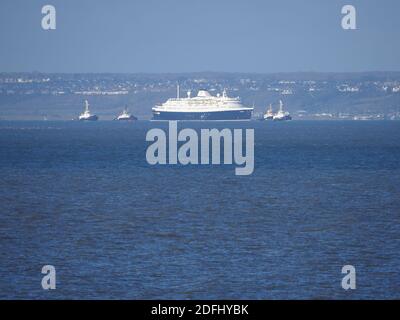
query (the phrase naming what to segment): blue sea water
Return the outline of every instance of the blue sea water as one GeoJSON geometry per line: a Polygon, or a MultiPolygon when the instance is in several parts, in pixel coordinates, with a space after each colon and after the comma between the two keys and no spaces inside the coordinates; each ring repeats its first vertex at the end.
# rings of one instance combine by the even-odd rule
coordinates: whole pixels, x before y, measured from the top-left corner
{"type": "Polygon", "coordinates": [[[233,165],[183,166],[177,165],[151,166],[146,163],[146,132],[153,127],[167,128],[165,123],[141,121],[133,123],[99,122],[90,123],[70,122],[13,122],[1,121],[0,129],[0,298],[37,299],[355,299],[400,299],[400,122],[352,122],[316,121],[221,123],[180,123],[178,128],[255,128],[255,172],[249,176],[235,176],[233,165]],[[57,272],[57,289],[46,291],[41,288],[41,267],[48,264],[54,265],[57,272]],[[341,286],[343,265],[355,265],[358,289],[345,291],[341,286]]]}

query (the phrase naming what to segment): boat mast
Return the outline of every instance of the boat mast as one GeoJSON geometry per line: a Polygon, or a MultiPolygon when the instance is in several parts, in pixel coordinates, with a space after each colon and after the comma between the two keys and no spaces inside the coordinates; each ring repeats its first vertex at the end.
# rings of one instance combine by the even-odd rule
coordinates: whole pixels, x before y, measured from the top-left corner
{"type": "Polygon", "coordinates": [[[177,85],[177,98],[179,101],[180,97],[180,87],[178,83],[177,85]]]}

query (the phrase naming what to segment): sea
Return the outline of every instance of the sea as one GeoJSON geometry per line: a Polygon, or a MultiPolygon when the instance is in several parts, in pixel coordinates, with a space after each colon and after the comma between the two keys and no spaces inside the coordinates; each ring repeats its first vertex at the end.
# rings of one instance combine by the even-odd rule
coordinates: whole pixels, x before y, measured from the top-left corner
{"type": "Polygon", "coordinates": [[[153,128],[169,129],[167,123],[146,121],[124,123],[113,121],[83,122],[66,121],[0,121],[0,299],[400,299],[400,121],[384,121],[192,122],[178,122],[178,128],[255,129],[255,166],[253,174],[246,176],[235,176],[235,165],[149,165],[146,160],[146,133],[153,128]],[[56,290],[42,289],[42,267],[50,264],[56,269],[56,290]],[[347,265],[355,266],[356,288],[344,290],[342,268],[347,265]]]}

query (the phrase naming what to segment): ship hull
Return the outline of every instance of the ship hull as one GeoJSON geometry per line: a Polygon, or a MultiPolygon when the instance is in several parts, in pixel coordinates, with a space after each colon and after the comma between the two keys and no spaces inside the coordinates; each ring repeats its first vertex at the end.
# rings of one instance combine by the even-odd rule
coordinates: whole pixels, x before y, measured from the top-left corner
{"type": "Polygon", "coordinates": [[[273,118],[273,121],[287,121],[292,120],[292,117],[290,116],[284,116],[286,117],[277,118],[273,118]]]}
{"type": "Polygon", "coordinates": [[[226,111],[204,112],[173,112],[153,111],[153,120],[178,120],[195,121],[224,120],[250,120],[252,114],[252,110],[236,110],[232,111],[226,111]]]}
{"type": "Polygon", "coordinates": [[[115,120],[120,121],[134,121],[138,120],[136,117],[132,116],[130,117],[122,118],[118,118],[115,120]]]}
{"type": "Polygon", "coordinates": [[[78,120],[83,121],[96,121],[98,120],[98,116],[94,115],[86,118],[81,118],[78,120]]]}
{"type": "Polygon", "coordinates": [[[265,116],[264,115],[263,120],[268,121],[266,120],[270,121],[268,120],[273,120],[273,116],[265,116]]]}

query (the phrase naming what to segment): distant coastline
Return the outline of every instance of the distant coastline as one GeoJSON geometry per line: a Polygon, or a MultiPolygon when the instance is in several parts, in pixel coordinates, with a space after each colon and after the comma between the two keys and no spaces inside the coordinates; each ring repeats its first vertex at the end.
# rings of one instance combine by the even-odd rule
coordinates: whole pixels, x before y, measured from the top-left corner
{"type": "Polygon", "coordinates": [[[226,88],[231,96],[240,96],[244,104],[255,108],[254,116],[262,114],[270,103],[276,105],[281,98],[295,120],[400,120],[400,72],[378,72],[353,73],[315,72],[274,73],[268,74],[250,73],[205,72],[156,74],[144,73],[127,74],[115,73],[67,73],[50,73],[30,72],[0,73],[0,120],[71,120],[81,112],[83,100],[88,99],[92,107],[102,120],[112,120],[124,105],[128,105],[130,109],[139,119],[146,120],[151,118],[151,109],[154,105],[174,96],[176,84],[179,83],[182,89],[195,91],[205,88],[211,92],[219,92],[226,88]]]}

